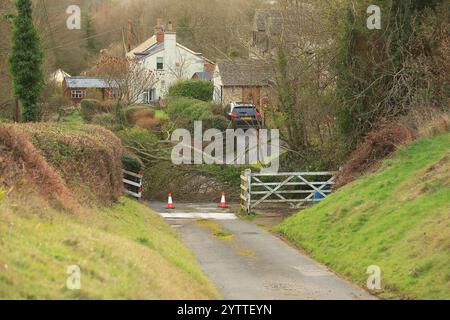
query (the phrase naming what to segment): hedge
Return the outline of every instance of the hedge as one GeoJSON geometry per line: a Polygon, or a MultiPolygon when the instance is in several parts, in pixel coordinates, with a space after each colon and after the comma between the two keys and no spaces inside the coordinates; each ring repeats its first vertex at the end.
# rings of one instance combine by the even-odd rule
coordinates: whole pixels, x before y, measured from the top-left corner
{"type": "Polygon", "coordinates": [[[171,122],[178,128],[185,128],[192,131],[195,120],[196,121],[203,121],[203,129],[215,128],[224,131],[230,122],[224,116],[222,109],[213,103],[184,97],[170,97],[168,101],[167,113],[171,122]]]}
{"type": "Polygon", "coordinates": [[[114,107],[114,102],[112,101],[104,101],[102,102],[98,100],[94,99],[83,99],[81,102],[81,114],[83,119],[87,122],[91,122],[95,114],[104,113],[113,111],[114,107]]]}
{"type": "Polygon", "coordinates": [[[185,81],[180,81],[171,86],[169,89],[168,95],[171,97],[184,97],[191,98],[204,101],[211,101],[213,94],[213,83],[209,81],[195,80],[183,80],[185,81]]]}

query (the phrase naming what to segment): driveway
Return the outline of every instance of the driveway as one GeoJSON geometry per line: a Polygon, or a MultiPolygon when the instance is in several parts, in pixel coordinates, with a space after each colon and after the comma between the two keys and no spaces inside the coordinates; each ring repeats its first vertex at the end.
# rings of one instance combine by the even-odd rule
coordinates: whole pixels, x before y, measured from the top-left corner
{"type": "Polygon", "coordinates": [[[248,300],[279,299],[375,299],[369,293],[340,278],[323,266],[303,254],[271,233],[248,221],[237,219],[231,211],[217,208],[217,204],[208,204],[176,203],[176,209],[172,211],[165,209],[165,203],[151,202],[150,207],[163,216],[180,234],[183,241],[195,255],[202,269],[216,285],[226,299],[248,300]]]}

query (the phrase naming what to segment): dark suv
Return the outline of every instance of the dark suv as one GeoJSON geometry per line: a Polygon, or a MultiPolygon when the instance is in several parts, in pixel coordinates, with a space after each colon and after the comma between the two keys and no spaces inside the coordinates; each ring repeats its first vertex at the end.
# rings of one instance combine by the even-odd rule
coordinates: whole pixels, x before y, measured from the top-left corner
{"type": "Polygon", "coordinates": [[[258,128],[262,127],[263,123],[263,117],[261,113],[257,109],[255,105],[247,103],[236,102],[232,102],[232,103],[228,105],[225,111],[227,116],[231,121],[234,128],[258,128]]]}

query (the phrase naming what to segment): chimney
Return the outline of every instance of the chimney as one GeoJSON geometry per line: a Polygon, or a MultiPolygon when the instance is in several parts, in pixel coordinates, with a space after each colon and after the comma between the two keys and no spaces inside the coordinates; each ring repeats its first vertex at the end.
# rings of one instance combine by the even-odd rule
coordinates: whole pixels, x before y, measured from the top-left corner
{"type": "Polygon", "coordinates": [[[167,30],[168,32],[172,32],[174,31],[173,28],[173,24],[171,20],[170,19],[168,23],[167,30]]]}
{"type": "Polygon", "coordinates": [[[157,43],[161,43],[164,42],[164,32],[162,24],[162,19],[158,17],[156,25],[154,28],[154,34],[156,37],[156,39],[157,43]]]}
{"type": "Polygon", "coordinates": [[[174,27],[173,23],[170,19],[167,26],[167,30],[164,35],[164,45],[165,49],[166,59],[168,65],[174,64],[174,66],[177,62],[177,51],[176,32],[174,31],[174,27]]]}

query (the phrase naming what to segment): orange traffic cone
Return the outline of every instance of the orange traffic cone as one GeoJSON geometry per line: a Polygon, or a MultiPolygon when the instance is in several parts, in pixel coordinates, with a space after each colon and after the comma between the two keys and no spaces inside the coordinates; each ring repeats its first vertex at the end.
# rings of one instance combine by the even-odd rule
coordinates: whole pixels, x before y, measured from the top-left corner
{"type": "Polygon", "coordinates": [[[224,208],[228,208],[228,206],[226,202],[225,193],[226,192],[222,192],[221,200],[219,206],[219,207],[224,208]]]}
{"type": "Polygon", "coordinates": [[[173,202],[172,195],[173,194],[169,194],[168,197],[167,209],[175,209],[173,202]]]}

